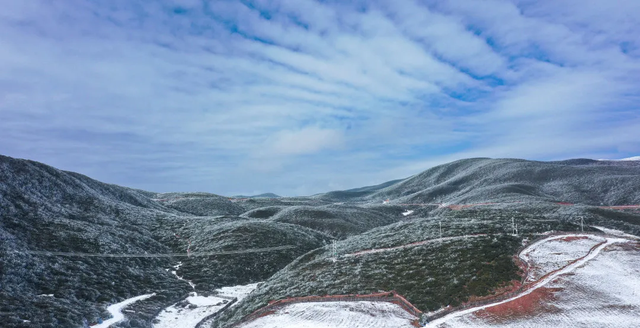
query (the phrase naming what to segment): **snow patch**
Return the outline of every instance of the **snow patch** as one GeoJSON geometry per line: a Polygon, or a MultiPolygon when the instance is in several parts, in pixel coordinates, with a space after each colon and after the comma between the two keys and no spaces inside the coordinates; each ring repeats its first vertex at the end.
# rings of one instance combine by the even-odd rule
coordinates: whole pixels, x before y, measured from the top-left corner
{"type": "Polygon", "coordinates": [[[572,236],[557,236],[545,239],[539,242],[533,244],[521,252],[520,258],[527,263],[530,268],[527,277],[526,282],[536,281],[546,274],[564,267],[581,257],[585,256],[589,253],[590,249],[599,243],[604,242],[605,238],[589,235],[576,235],[572,236]]]}
{"type": "MultiPolygon", "coordinates": [[[[183,263],[180,261],[179,263],[172,267],[176,270],[172,270],[171,272],[175,277],[176,275],[177,279],[185,281],[195,290],[195,286],[197,286],[189,280],[187,280],[177,274],[177,270],[181,267],[183,263]]],[[[164,269],[167,270],[168,272],[168,269],[164,269]]]]}
{"type": "Polygon", "coordinates": [[[274,313],[240,325],[241,328],[296,328],[300,327],[311,328],[331,328],[338,327],[361,328],[413,328],[412,321],[419,319],[402,309],[399,305],[388,302],[359,301],[357,302],[315,302],[291,304],[279,309],[274,313]]]}
{"type": "Polygon", "coordinates": [[[189,296],[186,300],[177,303],[165,309],[155,318],[153,328],[173,328],[177,327],[186,328],[193,328],[204,318],[222,309],[229,300],[213,296],[196,296],[189,296]]]}
{"type": "Polygon", "coordinates": [[[116,323],[124,319],[124,314],[122,313],[122,309],[129,305],[138,301],[146,299],[156,295],[155,292],[151,294],[147,294],[131,298],[119,303],[114,304],[108,307],[107,309],[112,316],[113,317],[109,319],[100,324],[95,325],[90,327],[97,328],[107,328],[111,325],[116,323]]]}
{"type": "Polygon", "coordinates": [[[640,156],[634,156],[632,157],[625,158],[619,159],[598,159],[598,161],[640,161],[640,156]]]}
{"type": "MultiPolygon", "coordinates": [[[[205,318],[223,309],[225,305],[235,298],[240,301],[256,289],[259,283],[236,286],[224,287],[215,290],[218,295],[208,296],[200,296],[193,292],[184,300],[174,304],[164,309],[154,320],[153,328],[173,328],[177,327],[184,328],[192,328],[205,318]]],[[[232,307],[239,303],[235,302],[232,307]]]]}
{"type": "Polygon", "coordinates": [[[238,302],[245,298],[247,296],[254,290],[257,288],[260,283],[254,283],[252,284],[235,286],[227,287],[223,287],[215,291],[219,294],[217,295],[222,295],[228,297],[234,297],[238,299],[238,302]]]}

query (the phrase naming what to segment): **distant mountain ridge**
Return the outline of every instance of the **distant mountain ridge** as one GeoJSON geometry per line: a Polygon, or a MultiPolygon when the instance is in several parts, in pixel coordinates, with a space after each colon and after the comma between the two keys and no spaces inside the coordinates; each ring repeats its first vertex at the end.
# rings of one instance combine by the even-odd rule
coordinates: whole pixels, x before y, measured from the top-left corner
{"type": "Polygon", "coordinates": [[[640,161],[640,156],[634,156],[632,157],[625,158],[619,159],[599,159],[599,161],[640,161]]]}
{"type": "Polygon", "coordinates": [[[513,159],[474,158],[461,160],[431,168],[421,173],[400,181],[395,180],[367,190],[357,190],[334,191],[316,196],[322,199],[341,201],[378,201],[389,199],[394,203],[452,203],[456,204],[490,202],[527,201],[550,201],[580,203],[595,205],[620,205],[640,203],[640,162],[632,161],[599,161],[588,159],[575,159],[563,161],[542,162],[513,159]]]}
{"type": "Polygon", "coordinates": [[[240,195],[232,196],[234,198],[279,198],[283,197],[273,193],[264,193],[260,194],[251,196],[240,195]]]}

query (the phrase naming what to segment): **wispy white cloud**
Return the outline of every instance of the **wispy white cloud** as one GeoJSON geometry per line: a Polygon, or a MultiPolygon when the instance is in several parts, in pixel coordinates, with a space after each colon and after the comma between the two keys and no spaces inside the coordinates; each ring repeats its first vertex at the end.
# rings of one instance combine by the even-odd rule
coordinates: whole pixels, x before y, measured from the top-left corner
{"type": "Polygon", "coordinates": [[[297,155],[300,154],[313,154],[323,150],[336,148],[340,146],[343,142],[344,137],[341,131],[335,130],[317,128],[317,126],[294,131],[282,131],[277,133],[273,136],[268,138],[263,147],[267,150],[269,156],[297,155]]]}
{"type": "Polygon", "coordinates": [[[170,0],[149,2],[72,0],[54,2],[33,0],[5,3],[0,14],[0,153],[29,158],[90,175],[103,181],[156,190],[202,190],[227,194],[270,191],[285,194],[307,194],[380,182],[414,174],[435,164],[470,156],[519,157],[544,160],[571,157],[630,157],[640,152],[640,80],[639,2],[632,0],[612,2],[594,1],[466,0],[440,1],[352,1],[281,0],[231,1],[170,0]]]}

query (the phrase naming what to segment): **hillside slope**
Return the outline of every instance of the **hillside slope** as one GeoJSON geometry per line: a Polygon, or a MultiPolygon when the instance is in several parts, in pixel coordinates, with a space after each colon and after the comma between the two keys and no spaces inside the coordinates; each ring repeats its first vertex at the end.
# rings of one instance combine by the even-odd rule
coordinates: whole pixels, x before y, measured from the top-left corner
{"type": "Polygon", "coordinates": [[[151,321],[158,310],[179,300],[194,289],[184,280],[178,279],[176,275],[193,280],[197,291],[206,292],[222,287],[262,281],[305,252],[323,245],[331,239],[322,233],[300,226],[276,222],[258,222],[232,216],[246,209],[220,196],[208,194],[158,194],[102,183],[76,173],[62,171],[40,163],[0,156],[0,286],[0,321],[3,327],[23,327],[26,319],[34,327],[81,327],[83,318],[94,322],[100,317],[107,317],[106,305],[132,297],[155,292],[156,296],[134,304],[136,313],[129,314],[129,320],[118,324],[123,327],[151,327],[151,321]],[[288,245],[294,248],[271,252],[174,258],[164,254],[196,252],[210,253],[258,249],[288,245]],[[174,275],[170,269],[181,261],[181,265],[174,275]],[[50,256],[45,252],[59,252],[58,256],[50,256]],[[171,200],[163,202],[158,196],[171,200]]]}
{"type": "Polygon", "coordinates": [[[333,199],[342,199],[350,201],[379,201],[390,199],[392,203],[449,203],[457,204],[491,202],[542,201],[579,203],[594,205],[620,205],[640,203],[640,161],[599,161],[584,159],[550,162],[543,162],[514,159],[501,159],[475,158],[461,160],[435,167],[399,182],[391,181],[388,186],[354,196],[349,191],[328,193],[321,196],[333,199]],[[349,193],[350,196],[337,196],[349,193]]]}
{"type": "Polygon", "coordinates": [[[157,299],[175,298],[187,291],[188,285],[176,283],[175,278],[161,268],[171,266],[168,258],[130,258],[64,257],[41,256],[30,252],[44,251],[95,253],[169,253],[170,248],[157,241],[146,224],[159,213],[160,206],[136,190],[101,183],[78,174],[61,171],[36,162],[14,159],[2,156],[0,160],[0,205],[0,280],[2,287],[0,291],[0,310],[4,327],[20,327],[25,319],[38,327],[72,327],[80,325],[82,318],[94,318],[105,315],[102,305],[115,300],[148,293],[152,288],[162,290],[157,299]]]}

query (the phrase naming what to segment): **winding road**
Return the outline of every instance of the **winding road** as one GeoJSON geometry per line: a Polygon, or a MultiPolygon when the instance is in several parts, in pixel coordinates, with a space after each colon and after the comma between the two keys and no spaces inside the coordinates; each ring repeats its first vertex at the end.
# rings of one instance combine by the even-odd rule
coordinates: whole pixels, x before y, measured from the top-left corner
{"type": "Polygon", "coordinates": [[[94,253],[70,252],[33,251],[12,251],[9,253],[27,254],[31,255],[50,256],[86,257],[126,258],[158,258],[181,257],[213,256],[222,255],[242,254],[247,253],[259,253],[277,251],[295,248],[297,246],[291,245],[285,245],[283,246],[237,250],[232,251],[210,252],[201,252],[179,253],[149,254],[116,254],[94,253]]]}

